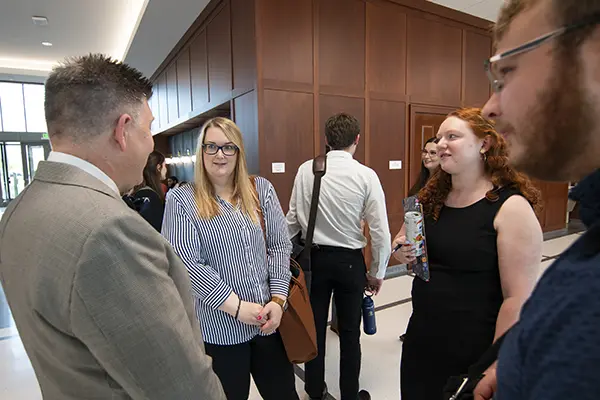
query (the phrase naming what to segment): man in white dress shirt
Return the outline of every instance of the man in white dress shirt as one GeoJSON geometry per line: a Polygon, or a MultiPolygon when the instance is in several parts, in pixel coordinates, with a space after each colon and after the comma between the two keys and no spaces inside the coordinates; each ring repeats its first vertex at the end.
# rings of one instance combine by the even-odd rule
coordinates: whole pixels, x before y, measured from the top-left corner
{"type": "MultiPolygon", "coordinates": [[[[327,154],[327,166],[326,173],[322,180],[314,234],[312,256],[312,278],[311,301],[315,318],[319,354],[316,359],[306,364],[306,390],[311,399],[323,399],[327,391],[324,376],[326,328],[330,302],[333,293],[337,312],[340,341],[340,384],[342,400],[370,399],[369,393],[363,390],[359,392],[359,380],[361,361],[360,337],[361,307],[365,287],[377,294],[382,286],[391,250],[391,237],[389,229],[384,192],[376,172],[352,159],[360,139],[360,125],[357,119],[342,112],[329,118],[325,127],[327,144],[332,149],[327,154]],[[364,219],[368,225],[372,242],[372,260],[368,274],[362,250],[367,244],[361,223],[364,219]]],[[[291,238],[301,232],[303,240],[306,236],[313,185],[312,159],[300,166],[294,184],[287,219],[291,238]]]]}

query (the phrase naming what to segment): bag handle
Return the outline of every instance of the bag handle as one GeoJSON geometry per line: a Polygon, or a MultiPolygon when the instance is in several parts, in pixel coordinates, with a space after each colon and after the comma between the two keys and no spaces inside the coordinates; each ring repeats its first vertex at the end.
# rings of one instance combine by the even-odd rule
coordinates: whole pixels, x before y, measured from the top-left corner
{"type": "Polygon", "coordinates": [[[317,212],[322,178],[326,173],[327,159],[326,155],[318,155],[313,161],[313,171],[314,179],[309,218],[306,236],[305,239],[305,246],[303,251],[310,251],[312,247],[316,217],[317,212]]]}
{"type": "MultiPolygon", "coordinates": [[[[310,251],[314,234],[315,225],[321,182],[321,178],[325,175],[327,160],[326,155],[319,155],[313,159],[313,170],[314,180],[308,226],[305,241],[305,247],[303,251],[310,251]]],[[[259,195],[256,185],[256,177],[251,175],[250,180],[258,203],[257,212],[259,216],[265,242],[265,246],[267,245],[266,226],[259,195]]]]}

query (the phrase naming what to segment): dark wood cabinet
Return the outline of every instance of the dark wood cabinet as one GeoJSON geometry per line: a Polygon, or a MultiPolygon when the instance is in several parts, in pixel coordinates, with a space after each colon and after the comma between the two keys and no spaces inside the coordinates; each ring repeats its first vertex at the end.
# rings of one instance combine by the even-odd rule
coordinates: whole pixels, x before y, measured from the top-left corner
{"type": "Polygon", "coordinates": [[[208,68],[210,100],[211,104],[215,106],[227,101],[231,98],[232,84],[232,66],[230,16],[230,9],[229,2],[225,2],[223,7],[209,24],[207,30],[208,68]]]}
{"type": "Polygon", "coordinates": [[[177,77],[177,67],[175,63],[168,68],[166,72],[167,88],[167,114],[168,124],[173,123],[178,120],[179,116],[178,96],[177,77]]]}
{"type": "Polygon", "coordinates": [[[186,118],[192,109],[191,75],[190,72],[190,49],[186,48],[181,54],[177,60],[176,64],[177,66],[177,90],[179,110],[179,118],[186,118]]]}
{"type": "Polygon", "coordinates": [[[207,48],[206,43],[206,32],[202,30],[192,41],[190,47],[190,66],[191,74],[192,96],[192,109],[195,111],[202,110],[209,101],[209,93],[207,48]]]}
{"type": "Polygon", "coordinates": [[[237,91],[244,92],[255,88],[256,82],[256,45],[254,31],[255,33],[255,2],[252,0],[231,0],[231,46],[233,77],[233,89],[237,91]]]}
{"type": "Polygon", "coordinates": [[[168,103],[167,96],[168,98],[167,89],[167,83],[166,72],[163,72],[159,77],[155,84],[156,92],[158,98],[159,114],[158,118],[159,120],[159,125],[161,129],[165,129],[168,125],[168,103]]]}

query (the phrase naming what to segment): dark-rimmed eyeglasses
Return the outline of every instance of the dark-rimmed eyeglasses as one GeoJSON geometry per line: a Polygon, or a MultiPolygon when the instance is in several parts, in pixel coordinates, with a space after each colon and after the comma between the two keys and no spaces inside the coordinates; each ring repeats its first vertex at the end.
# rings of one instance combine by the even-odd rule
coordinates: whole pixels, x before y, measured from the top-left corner
{"type": "Polygon", "coordinates": [[[221,146],[214,144],[209,143],[207,144],[203,144],[202,147],[205,154],[209,155],[213,155],[217,154],[220,149],[225,156],[234,156],[239,150],[237,146],[232,144],[228,144],[221,146]]]}
{"type": "Polygon", "coordinates": [[[529,52],[539,47],[550,40],[576,30],[587,27],[591,25],[600,23],[600,12],[573,24],[567,25],[534,39],[514,48],[495,55],[485,61],[484,68],[492,86],[493,91],[497,93],[503,89],[504,85],[504,79],[501,73],[494,67],[498,61],[504,60],[510,57],[529,52]]]}

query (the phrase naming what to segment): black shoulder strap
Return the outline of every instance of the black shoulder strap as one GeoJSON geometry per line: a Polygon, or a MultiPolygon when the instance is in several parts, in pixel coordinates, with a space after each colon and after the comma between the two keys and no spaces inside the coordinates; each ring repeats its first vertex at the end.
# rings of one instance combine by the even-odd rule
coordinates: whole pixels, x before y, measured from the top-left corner
{"type": "Polygon", "coordinates": [[[326,155],[318,155],[313,161],[313,168],[314,180],[308,226],[305,241],[305,249],[311,249],[314,233],[315,223],[318,205],[321,182],[321,178],[326,174],[326,155]]]}
{"type": "Polygon", "coordinates": [[[466,377],[462,376],[462,383],[459,383],[458,389],[454,393],[448,400],[458,400],[463,398],[468,399],[466,398],[473,399],[472,392],[489,367],[497,360],[500,348],[507,335],[512,328],[508,330],[493,343],[476,363],[469,367],[468,373],[466,377]]]}
{"type": "Polygon", "coordinates": [[[470,367],[468,372],[469,378],[473,378],[472,379],[481,375],[497,360],[499,352],[503,342],[508,334],[512,328],[508,330],[493,343],[486,351],[477,362],[470,367]]]}

